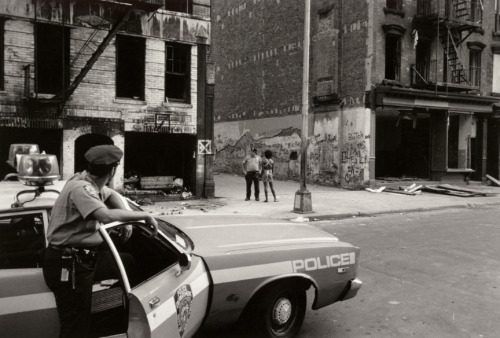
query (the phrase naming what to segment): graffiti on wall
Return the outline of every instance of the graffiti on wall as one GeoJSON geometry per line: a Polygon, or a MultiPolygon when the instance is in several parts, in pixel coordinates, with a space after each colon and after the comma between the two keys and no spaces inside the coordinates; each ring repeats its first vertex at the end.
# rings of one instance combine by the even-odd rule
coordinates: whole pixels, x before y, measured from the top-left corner
{"type": "Polygon", "coordinates": [[[341,154],[341,161],[343,178],[348,185],[360,185],[364,180],[364,171],[368,161],[368,150],[366,145],[370,136],[366,136],[361,132],[355,132],[347,134],[347,141],[343,146],[341,154]]]}

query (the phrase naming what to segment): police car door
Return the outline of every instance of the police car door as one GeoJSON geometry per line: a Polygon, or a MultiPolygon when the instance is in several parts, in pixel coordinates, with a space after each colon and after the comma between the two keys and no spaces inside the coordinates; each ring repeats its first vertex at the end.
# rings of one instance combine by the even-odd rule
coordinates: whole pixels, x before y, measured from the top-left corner
{"type": "Polygon", "coordinates": [[[209,282],[204,263],[199,257],[187,255],[180,246],[170,240],[160,232],[155,238],[151,238],[151,231],[142,223],[129,223],[132,227],[132,234],[127,240],[121,241],[119,236],[114,235],[115,232],[121,233],[125,225],[112,224],[102,227],[103,235],[110,245],[123,276],[125,288],[129,298],[129,310],[128,337],[191,337],[201,325],[207,311],[209,292],[209,282]]]}
{"type": "Polygon", "coordinates": [[[54,296],[45,283],[41,266],[43,259],[43,254],[45,246],[45,232],[44,225],[48,225],[48,217],[46,209],[38,210],[24,210],[0,214],[0,337],[56,337],[59,330],[59,325],[54,296]]]}

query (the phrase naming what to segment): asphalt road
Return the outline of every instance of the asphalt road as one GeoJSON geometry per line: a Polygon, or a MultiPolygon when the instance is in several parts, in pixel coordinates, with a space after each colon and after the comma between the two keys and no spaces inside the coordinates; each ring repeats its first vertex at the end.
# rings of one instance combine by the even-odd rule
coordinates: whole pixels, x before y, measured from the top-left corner
{"type": "Polygon", "coordinates": [[[317,226],[362,248],[359,275],[364,284],[356,298],[327,307],[318,311],[308,311],[299,337],[440,337],[500,337],[500,210],[489,208],[485,209],[465,209],[352,219],[319,224],[317,226]]]}
{"type": "MultiPolygon", "coordinates": [[[[308,291],[308,310],[299,338],[313,337],[317,338],[392,337],[458,338],[465,337],[500,337],[500,210],[486,208],[482,209],[464,209],[392,215],[334,221],[313,224],[337,236],[341,239],[361,247],[361,259],[359,273],[363,286],[356,298],[315,311],[311,310],[313,291],[308,291]]],[[[198,335],[197,338],[244,337],[230,332],[207,334],[198,335]]]]}

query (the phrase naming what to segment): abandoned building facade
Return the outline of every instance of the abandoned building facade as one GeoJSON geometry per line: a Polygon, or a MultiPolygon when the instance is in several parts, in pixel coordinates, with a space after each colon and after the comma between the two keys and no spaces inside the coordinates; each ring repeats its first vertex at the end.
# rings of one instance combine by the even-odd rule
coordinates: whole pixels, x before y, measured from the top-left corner
{"type": "MultiPolygon", "coordinates": [[[[368,185],[378,178],[401,177],[435,180],[484,180],[486,174],[499,178],[500,162],[498,103],[500,99],[500,25],[498,0],[399,0],[373,1],[311,0],[310,65],[307,161],[307,181],[343,187],[357,188],[368,185]]],[[[213,56],[216,74],[214,140],[217,152],[214,170],[241,174],[241,161],[252,146],[262,153],[268,148],[274,152],[276,178],[298,179],[300,170],[302,81],[304,21],[304,3],[290,0],[240,0],[236,1],[213,1],[212,6],[213,56]]]]}
{"type": "MultiPolygon", "coordinates": [[[[143,176],[169,176],[183,179],[184,186],[197,195],[213,195],[212,163],[213,101],[214,78],[210,58],[211,31],[210,14],[210,0],[130,0],[124,1],[74,0],[47,1],[43,0],[10,0],[0,2],[0,158],[7,160],[10,143],[37,143],[41,150],[59,156],[61,176],[67,180],[74,172],[85,169],[84,153],[91,147],[100,144],[115,144],[124,150],[124,157],[119,166],[113,183],[114,187],[122,187],[125,177],[134,173],[143,176]]],[[[12,169],[2,161],[0,173],[2,177],[12,169]]]]}

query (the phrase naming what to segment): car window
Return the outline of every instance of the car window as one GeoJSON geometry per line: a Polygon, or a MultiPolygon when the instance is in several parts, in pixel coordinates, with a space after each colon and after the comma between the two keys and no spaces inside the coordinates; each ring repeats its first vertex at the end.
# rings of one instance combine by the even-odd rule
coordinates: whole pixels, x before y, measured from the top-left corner
{"type": "Polygon", "coordinates": [[[44,217],[43,212],[38,211],[34,212],[27,212],[8,215],[0,215],[0,269],[7,269],[32,268],[37,268],[41,267],[45,245],[45,241],[43,221],[44,217]]]}
{"type": "Polygon", "coordinates": [[[179,254],[165,238],[160,235],[154,238],[150,238],[150,231],[144,229],[144,227],[134,223],[132,226],[132,234],[128,240],[124,241],[122,236],[119,235],[121,230],[125,225],[118,226],[107,230],[116,248],[119,253],[128,277],[131,289],[142,283],[178,262],[179,258],[179,254]]]}

